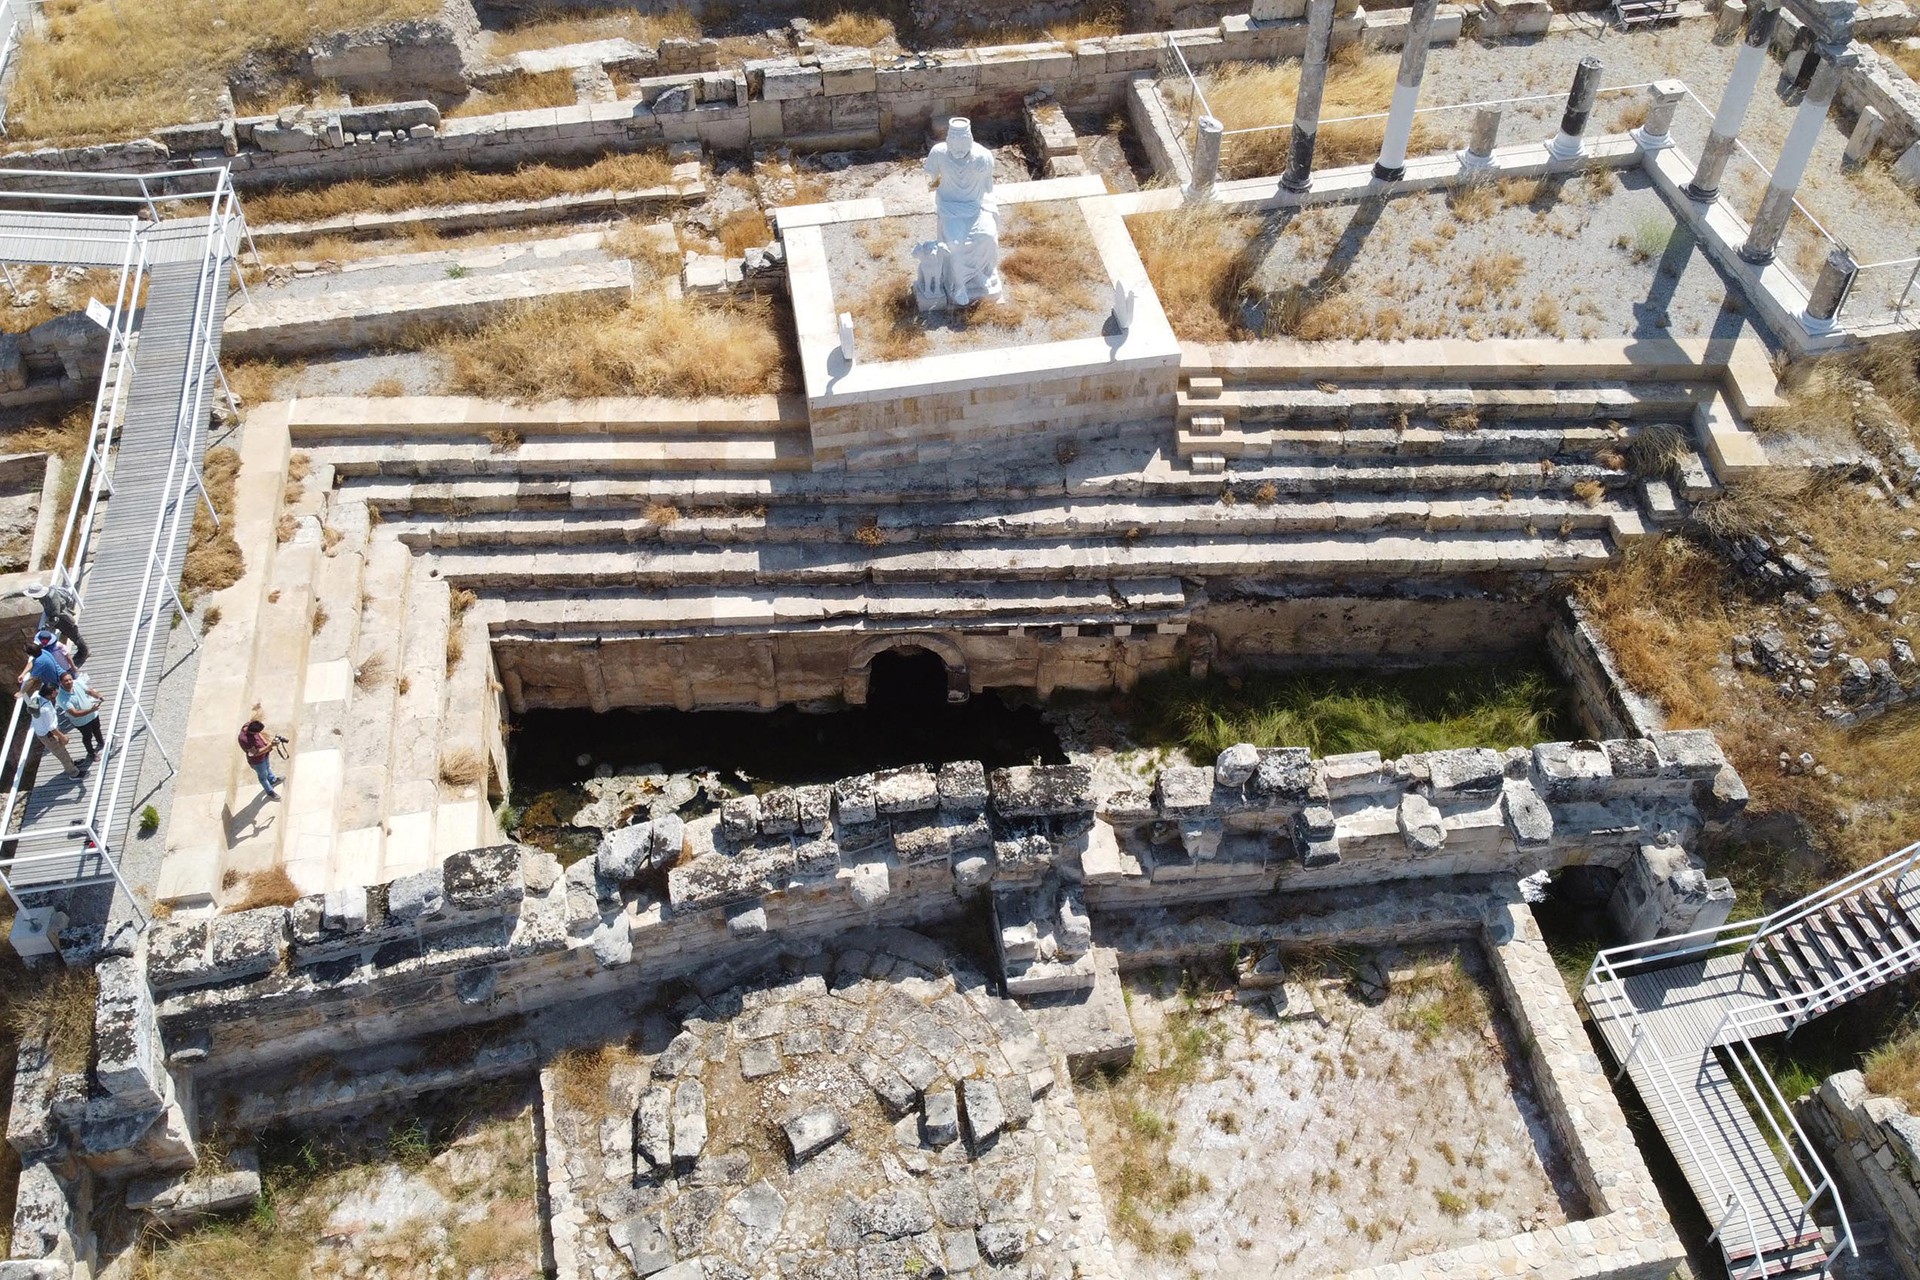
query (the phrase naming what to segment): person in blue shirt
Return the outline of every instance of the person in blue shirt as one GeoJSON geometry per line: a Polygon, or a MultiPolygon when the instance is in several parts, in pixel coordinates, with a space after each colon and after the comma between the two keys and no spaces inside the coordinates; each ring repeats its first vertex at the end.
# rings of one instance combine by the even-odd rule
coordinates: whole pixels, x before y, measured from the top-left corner
{"type": "Polygon", "coordinates": [[[37,688],[53,690],[58,688],[61,677],[73,669],[71,660],[52,633],[42,632],[35,637],[36,652],[29,663],[27,675],[37,682],[37,688]]]}

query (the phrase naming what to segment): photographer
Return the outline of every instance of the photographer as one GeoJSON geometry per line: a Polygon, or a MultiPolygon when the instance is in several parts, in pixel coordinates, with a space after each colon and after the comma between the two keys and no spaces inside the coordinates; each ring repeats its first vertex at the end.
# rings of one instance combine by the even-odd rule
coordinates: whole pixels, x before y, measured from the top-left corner
{"type": "Polygon", "coordinates": [[[238,742],[248,762],[254,769],[267,799],[276,801],[280,799],[275,787],[284,780],[271,771],[271,760],[276,747],[282,747],[288,740],[284,737],[267,735],[262,721],[256,716],[245,723],[238,736],[238,742]]]}

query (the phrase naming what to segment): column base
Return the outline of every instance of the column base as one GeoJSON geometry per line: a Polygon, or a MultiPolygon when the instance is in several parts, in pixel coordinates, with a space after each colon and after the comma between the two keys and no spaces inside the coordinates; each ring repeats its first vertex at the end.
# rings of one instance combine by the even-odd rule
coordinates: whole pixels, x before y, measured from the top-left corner
{"type": "Polygon", "coordinates": [[[1630,131],[1630,135],[1637,144],[1645,151],[1649,152],[1667,149],[1675,145],[1670,134],[1652,135],[1647,134],[1645,129],[1637,129],[1630,131]]]}
{"type": "Polygon", "coordinates": [[[1384,182],[1397,182],[1404,177],[1406,170],[1404,165],[1390,168],[1376,162],[1372,171],[1373,180],[1384,182]]]}
{"type": "Polygon", "coordinates": [[[1718,187],[1703,189],[1690,182],[1683,191],[1690,200],[1699,203],[1712,203],[1718,197],[1718,187]]]}
{"type": "Polygon", "coordinates": [[[1285,190],[1298,194],[1304,194],[1310,192],[1312,183],[1311,174],[1304,178],[1296,178],[1291,175],[1283,175],[1280,180],[1280,186],[1285,190]]]}
{"type": "Polygon", "coordinates": [[[1582,150],[1582,138],[1562,133],[1548,143],[1546,148],[1550,158],[1558,163],[1577,159],[1582,150]]]}
{"type": "Polygon", "coordinates": [[[1738,252],[1738,256],[1744,261],[1751,265],[1764,267],[1772,262],[1776,256],[1774,248],[1758,249],[1750,245],[1743,245],[1738,252]]]}
{"type": "Polygon", "coordinates": [[[1181,188],[1183,200],[1189,202],[1205,201],[1211,199],[1213,194],[1213,187],[1211,183],[1204,187],[1190,184],[1181,188]]]}
{"type": "Polygon", "coordinates": [[[1799,319],[1802,328],[1809,336],[1820,337],[1826,336],[1836,331],[1840,327],[1836,318],[1822,318],[1803,312],[1799,319]]]}
{"type": "Polygon", "coordinates": [[[1493,162],[1491,154],[1483,155],[1475,153],[1470,150],[1462,150],[1456,154],[1458,162],[1463,172],[1478,172],[1492,168],[1493,162]]]}

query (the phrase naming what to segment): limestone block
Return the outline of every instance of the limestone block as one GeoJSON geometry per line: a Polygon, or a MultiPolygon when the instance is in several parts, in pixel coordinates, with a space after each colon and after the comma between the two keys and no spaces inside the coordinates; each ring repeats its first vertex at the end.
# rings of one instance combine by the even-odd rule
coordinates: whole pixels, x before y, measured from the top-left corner
{"type": "Polygon", "coordinates": [[[625,913],[613,913],[602,921],[590,937],[589,944],[596,961],[604,968],[613,968],[632,962],[632,931],[625,913]]]}
{"type": "Polygon", "coordinates": [[[760,99],[767,101],[785,101],[820,96],[824,91],[822,73],[818,67],[806,67],[790,60],[747,63],[750,84],[756,70],[760,73],[760,99]]]}
{"type": "Polygon", "coordinates": [[[1214,786],[1214,772],[1211,766],[1188,767],[1170,766],[1159,771],[1156,787],[1160,811],[1170,817],[1206,811],[1211,808],[1214,786]]]}
{"type": "Polygon", "coordinates": [[[704,1149],[708,1134],[705,1090],[698,1078],[686,1078],[679,1081],[674,1088],[672,1106],[672,1158],[677,1167],[690,1167],[704,1149]]]}
{"type": "Polygon", "coordinates": [[[1658,751],[1652,742],[1646,739],[1617,739],[1602,742],[1601,746],[1607,755],[1612,776],[1621,779],[1650,779],[1660,776],[1662,765],[1658,751]]]}
{"type": "Polygon", "coordinates": [[[443,862],[444,893],[448,905],[455,911],[505,912],[518,904],[525,894],[525,885],[521,875],[520,847],[513,843],[455,852],[443,862]]]}
{"type": "Polygon", "coordinates": [[[760,796],[753,794],[723,800],[720,811],[721,831],[727,840],[737,843],[750,842],[759,833],[762,816],[762,809],[760,796]]]}
{"type": "Polygon", "coordinates": [[[40,1259],[72,1256],[73,1211],[66,1189],[47,1161],[36,1159],[23,1162],[16,1189],[11,1252],[16,1259],[40,1259]]]}
{"type": "Polygon", "coordinates": [[[805,834],[816,835],[824,831],[831,816],[833,793],[831,787],[824,785],[810,785],[794,788],[797,818],[800,831],[805,834]]]}
{"type": "Polygon", "coordinates": [[[150,990],[138,963],[128,958],[108,957],[95,966],[100,989],[95,1007],[94,1036],[94,1078],[101,1089],[124,1105],[144,1109],[161,1106],[170,1089],[160,1057],[159,1032],[150,990]]]}
{"type": "Polygon", "coordinates": [[[1637,942],[1714,927],[1726,922],[1734,903],[1734,892],[1726,879],[1706,877],[1704,863],[1682,848],[1645,845],[1628,862],[1607,909],[1629,942],[1637,942]]]}
{"type": "Polygon", "coordinates": [[[445,885],[442,867],[436,866],[394,881],[388,886],[387,905],[387,918],[396,923],[422,922],[438,915],[445,908],[445,885]]]}
{"type": "Polygon", "coordinates": [[[869,50],[853,49],[822,54],[817,59],[822,91],[828,95],[874,93],[877,87],[873,55],[869,50]]]}
{"type": "Polygon", "coordinates": [[[996,812],[1006,817],[1035,817],[1088,812],[1092,807],[1092,772],[1084,766],[1064,765],[1060,766],[1020,766],[994,770],[990,777],[990,791],[996,812]]]}
{"type": "Polygon", "coordinates": [[[871,911],[885,902],[890,892],[890,880],[887,865],[883,862],[866,862],[851,868],[849,879],[849,887],[854,902],[863,909],[871,911]]]}
{"type": "Polygon", "coordinates": [[[241,1208],[259,1199],[261,1187],[256,1155],[250,1147],[231,1152],[226,1170],[210,1175],[180,1175],[164,1178],[136,1179],[127,1186],[126,1201],[128,1209],[148,1211],[165,1224],[176,1225],[197,1218],[241,1208]]]}
{"type": "Polygon", "coordinates": [[[211,979],[209,951],[210,922],[203,920],[167,920],[155,922],[148,930],[148,976],[153,988],[163,991],[211,979]]]}
{"type": "Polygon", "coordinates": [[[863,775],[837,781],[833,786],[835,810],[838,823],[842,825],[856,825],[874,823],[878,815],[877,801],[871,778],[863,775]]]}
{"type": "Polygon", "coordinates": [[[349,934],[359,933],[365,929],[367,921],[367,894],[365,886],[350,886],[330,891],[323,896],[322,917],[323,927],[330,932],[349,934]]]}
{"type": "Polygon", "coordinates": [[[848,1130],[848,1123],[838,1112],[826,1107],[817,1107],[797,1114],[783,1123],[782,1128],[788,1142],[792,1158],[796,1163],[808,1160],[845,1135],[848,1130]]]}
{"type": "Polygon", "coordinates": [[[283,907],[265,907],[219,917],[211,924],[209,977],[225,980],[267,972],[279,966],[286,956],[290,925],[289,911],[283,907]]]}
{"type": "Polygon", "coordinates": [[[901,818],[894,821],[893,843],[896,853],[905,865],[948,859],[968,851],[988,847],[991,842],[991,832],[983,814],[968,817],[943,813],[929,821],[901,818]]]}
{"type": "Polygon", "coordinates": [[[1506,783],[1502,796],[1503,813],[1507,827],[1519,849],[1530,850],[1545,848],[1552,843],[1554,828],[1552,812],[1528,782],[1515,780],[1506,783]]]}
{"type": "Polygon", "coordinates": [[[1660,776],[1666,778],[1682,778],[1711,781],[1727,763],[1711,731],[1702,729],[1654,732],[1651,741],[1660,761],[1660,776]]]}
{"type": "Polygon", "coordinates": [[[1310,751],[1305,748],[1258,748],[1259,762],[1248,785],[1248,794],[1269,807],[1303,804],[1313,797],[1316,786],[1310,751]]]}
{"type": "Polygon", "coordinates": [[[1189,817],[1180,820],[1179,827],[1180,842],[1187,855],[1197,861],[1211,861],[1218,856],[1223,833],[1221,823],[1215,818],[1189,817]]]}
{"type": "Polygon", "coordinates": [[[922,1141],[932,1147],[944,1147],[959,1137],[959,1110],[956,1093],[952,1088],[942,1086],[928,1089],[923,1098],[920,1131],[922,1141]]]}
{"type": "Polygon", "coordinates": [[[1085,953],[1092,945],[1090,916],[1087,909],[1082,890],[1077,886],[1068,885],[1063,887],[1059,898],[1055,923],[1055,936],[1060,954],[1069,959],[1085,953]]]}
{"type": "Polygon", "coordinates": [[[940,800],[936,777],[925,765],[914,765],[870,774],[878,814],[887,815],[923,812],[938,807],[940,800]]]}
{"type": "Polygon", "coordinates": [[[941,766],[936,781],[940,808],[963,813],[977,813],[984,810],[987,798],[986,772],[980,761],[957,761],[941,766]]]}
{"type": "Polygon", "coordinates": [[[970,1078],[961,1082],[960,1093],[969,1144],[976,1152],[990,1144],[1006,1125],[1006,1114],[998,1091],[992,1080],[970,1078]]]}
{"type": "Polygon", "coordinates": [[[1539,744],[1532,751],[1532,779],[1535,789],[1550,803],[1604,796],[1612,779],[1611,763],[1606,752],[1596,742],[1539,744]]]}
{"type": "Polygon", "coordinates": [[[1044,828],[1022,826],[1008,828],[996,835],[993,845],[996,865],[995,879],[1002,882],[1036,882],[1052,869],[1057,856],[1053,840],[1044,828]]]}
{"type": "Polygon", "coordinates": [[[1896,182],[1911,193],[1920,192],[1920,143],[1915,143],[1907,148],[1892,166],[1891,175],[1896,182]]]}
{"type": "Polygon", "coordinates": [[[790,835],[799,829],[799,812],[797,795],[789,788],[776,788],[760,794],[761,807],[760,830],[763,835],[772,836],[790,835]]]}
{"type": "Polygon", "coordinates": [[[635,1142],[637,1154],[654,1170],[663,1171],[672,1168],[672,1091],[664,1086],[655,1086],[642,1095],[635,1113],[635,1142]]]}
{"type": "Polygon", "coordinates": [[[1504,762],[1499,753],[1483,748],[1462,748],[1425,753],[1431,786],[1436,794],[1491,793],[1499,790],[1504,779],[1504,762]]]}
{"type": "Polygon", "coordinates": [[[1444,823],[1438,809],[1425,797],[1415,792],[1409,792],[1401,797],[1397,812],[1397,821],[1400,831],[1408,849],[1416,853],[1429,853],[1439,848],[1445,839],[1444,823]]]}

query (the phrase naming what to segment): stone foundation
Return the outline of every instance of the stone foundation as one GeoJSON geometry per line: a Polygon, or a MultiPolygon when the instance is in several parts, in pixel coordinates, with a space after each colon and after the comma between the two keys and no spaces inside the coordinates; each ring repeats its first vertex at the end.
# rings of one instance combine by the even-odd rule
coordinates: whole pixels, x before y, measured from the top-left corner
{"type": "Polygon", "coordinates": [[[1849,1204],[1865,1208],[1888,1225],[1887,1253],[1908,1280],[1920,1280],[1920,1122],[1900,1100],[1870,1093],[1859,1071],[1845,1071],[1827,1078],[1817,1090],[1798,1101],[1797,1115],[1838,1180],[1849,1204]]]}

